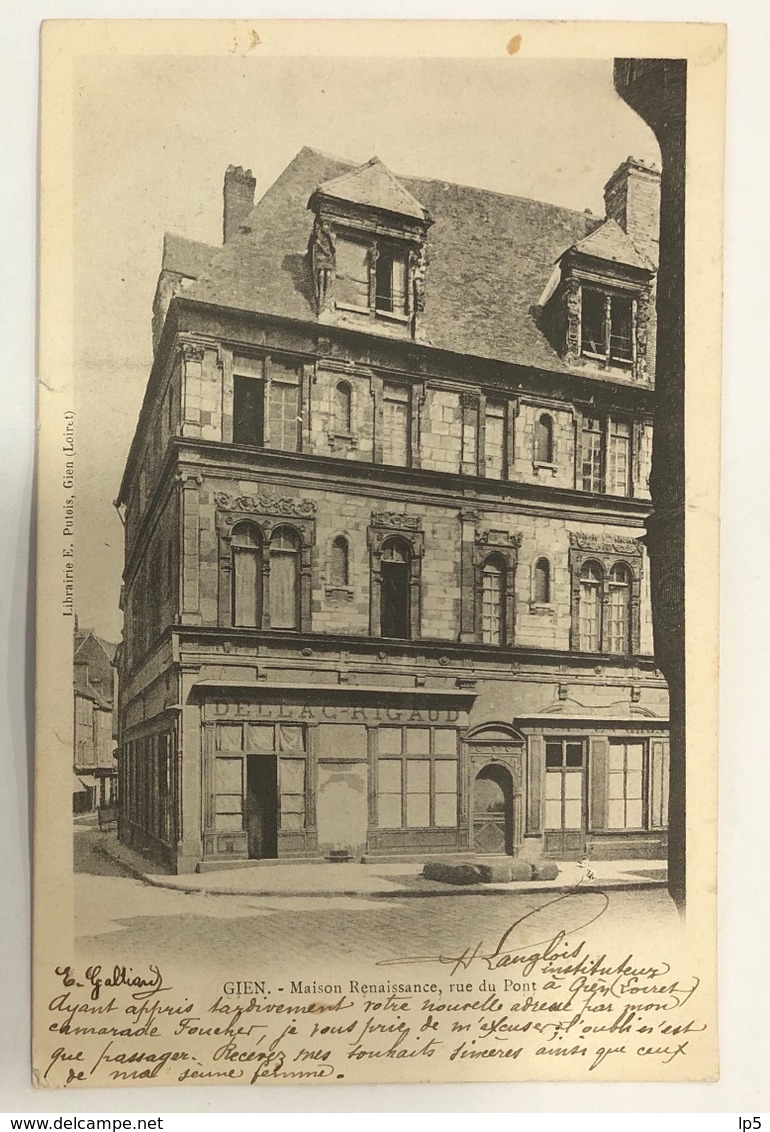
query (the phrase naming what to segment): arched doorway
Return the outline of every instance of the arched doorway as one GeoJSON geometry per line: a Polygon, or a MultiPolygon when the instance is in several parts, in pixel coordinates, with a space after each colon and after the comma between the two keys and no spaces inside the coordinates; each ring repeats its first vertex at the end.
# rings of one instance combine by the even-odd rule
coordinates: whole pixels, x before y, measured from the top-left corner
{"type": "Polygon", "coordinates": [[[503,854],[512,855],[514,851],[514,819],[513,815],[514,801],[513,781],[510,771],[500,764],[490,764],[477,771],[473,786],[473,846],[476,851],[487,854],[503,854]]]}
{"type": "Polygon", "coordinates": [[[463,746],[466,765],[467,814],[465,827],[468,847],[479,853],[514,855],[519,851],[523,840],[524,762],[525,741],[520,732],[506,722],[489,721],[469,730],[463,737],[463,746]]]}

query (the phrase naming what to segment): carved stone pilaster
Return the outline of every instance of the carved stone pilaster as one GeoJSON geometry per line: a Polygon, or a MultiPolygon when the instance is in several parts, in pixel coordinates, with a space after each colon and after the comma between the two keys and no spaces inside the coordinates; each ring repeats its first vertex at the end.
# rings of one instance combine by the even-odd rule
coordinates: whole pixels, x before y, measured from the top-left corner
{"type": "Polygon", "coordinates": [[[422,242],[417,249],[410,252],[409,264],[413,294],[413,309],[416,314],[423,313],[425,306],[425,285],[428,263],[428,255],[426,243],[422,242]]]}
{"type": "Polygon", "coordinates": [[[180,618],[181,624],[201,624],[199,583],[200,575],[200,506],[199,489],[203,482],[200,474],[181,471],[177,474],[181,487],[181,496],[179,512],[180,520],[180,593],[179,597],[180,618]]]}
{"type": "Polygon", "coordinates": [[[638,381],[649,381],[648,348],[650,325],[652,312],[651,291],[648,289],[637,297],[634,303],[635,310],[633,323],[635,327],[634,344],[634,376],[638,381]]]}
{"type": "Polygon", "coordinates": [[[578,279],[570,276],[565,283],[564,292],[565,325],[564,352],[566,357],[572,361],[577,361],[580,355],[581,343],[581,287],[578,279]]]}

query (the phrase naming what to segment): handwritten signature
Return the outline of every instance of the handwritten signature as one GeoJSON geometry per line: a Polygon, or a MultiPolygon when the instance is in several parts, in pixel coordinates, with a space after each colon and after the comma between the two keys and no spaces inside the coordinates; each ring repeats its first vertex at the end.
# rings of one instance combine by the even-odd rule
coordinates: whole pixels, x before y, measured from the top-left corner
{"type": "Polygon", "coordinates": [[[148,975],[134,973],[134,968],[123,965],[115,965],[110,973],[104,974],[101,964],[87,967],[84,973],[85,983],[79,981],[70,966],[56,967],[55,974],[62,979],[63,986],[70,988],[87,986],[90,991],[91,1001],[99,1001],[102,989],[126,988],[132,991],[131,997],[138,1001],[149,999],[155,994],[171,990],[170,986],[164,984],[161,972],[157,965],[150,963],[148,975]]]}
{"type": "Polygon", "coordinates": [[[481,964],[487,971],[516,966],[525,977],[538,968],[553,968],[558,964],[569,964],[569,968],[557,967],[559,973],[586,974],[620,974],[653,976],[664,974],[669,968],[667,964],[657,968],[634,968],[629,966],[632,956],[628,956],[622,963],[603,968],[604,955],[594,959],[588,954],[584,939],[569,944],[567,939],[597,921],[607,909],[610,899],[604,891],[597,889],[579,891],[575,889],[562,894],[529,911],[511,923],[491,950],[482,939],[452,954],[408,956],[378,962],[378,966],[434,962],[450,967],[450,974],[468,970],[473,964],[481,964]],[[555,909],[558,913],[559,927],[552,922],[555,909]],[[553,926],[548,930],[549,919],[553,926]]]}

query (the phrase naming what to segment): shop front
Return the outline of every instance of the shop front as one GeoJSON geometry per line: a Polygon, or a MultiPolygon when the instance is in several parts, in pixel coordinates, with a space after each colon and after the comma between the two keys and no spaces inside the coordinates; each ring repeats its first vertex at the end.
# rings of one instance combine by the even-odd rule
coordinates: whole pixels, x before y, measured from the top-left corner
{"type": "Polygon", "coordinates": [[[468,846],[469,826],[467,777],[463,770],[463,741],[475,693],[399,688],[328,686],[291,687],[258,685],[235,692],[224,687],[216,691],[209,685],[199,686],[202,738],[203,868],[246,860],[305,859],[355,859],[457,851],[468,846]]]}

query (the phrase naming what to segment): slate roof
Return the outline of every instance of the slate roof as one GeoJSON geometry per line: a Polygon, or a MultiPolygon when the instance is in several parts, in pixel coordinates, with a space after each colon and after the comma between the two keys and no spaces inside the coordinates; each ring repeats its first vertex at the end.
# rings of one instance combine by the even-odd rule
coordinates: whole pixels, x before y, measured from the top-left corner
{"type": "Polygon", "coordinates": [[[73,686],[75,695],[89,700],[102,710],[112,711],[112,701],[106,697],[97,689],[90,684],[86,678],[87,664],[75,663],[74,670],[73,686]]]}
{"type": "Polygon", "coordinates": [[[113,671],[112,667],[117,647],[114,643],[105,640],[96,636],[92,630],[86,629],[77,632],[74,637],[74,657],[75,689],[76,693],[91,699],[101,707],[111,710],[112,702],[113,671]],[[101,690],[94,686],[93,681],[101,681],[101,690]]]}
{"type": "Polygon", "coordinates": [[[84,644],[91,638],[101,647],[110,662],[113,662],[117,648],[116,644],[99,637],[90,629],[80,630],[75,634],[74,651],[76,656],[84,644]]]}
{"type": "Polygon", "coordinates": [[[196,241],[171,233],[166,233],[164,237],[163,254],[163,269],[172,272],[194,278],[199,277],[204,271],[212,257],[218,249],[204,243],[196,241]]]}
{"type": "Polygon", "coordinates": [[[654,270],[652,263],[636,247],[631,239],[614,219],[609,219],[584,239],[574,246],[574,251],[596,258],[650,271],[654,270]]]}
{"type": "MultiPolygon", "coordinates": [[[[594,216],[546,203],[437,180],[403,177],[391,178],[427,210],[434,222],[427,237],[428,259],[424,312],[419,315],[418,341],[444,350],[568,373],[569,369],[538,326],[536,305],[556,263],[566,250],[586,240],[603,222],[594,216]]],[[[318,186],[353,184],[349,176],[356,165],[304,147],[254,206],[247,222],[252,231],[217,249],[209,249],[210,259],[184,297],[249,312],[277,315],[304,321],[316,321],[307,246],[314,219],[307,202],[318,186]]],[[[204,257],[199,244],[191,251],[199,263],[204,257]]],[[[181,263],[184,247],[173,245],[181,263]]]]}
{"type": "Polygon", "coordinates": [[[427,219],[426,209],[396,178],[378,157],[374,156],[363,165],[325,182],[318,187],[318,194],[339,200],[357,204],[364,204],[400,215],[422,220],[427,219]]]}

